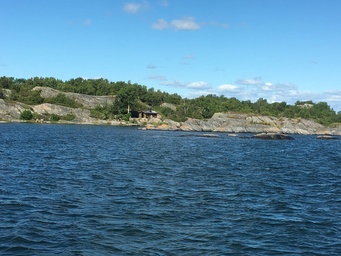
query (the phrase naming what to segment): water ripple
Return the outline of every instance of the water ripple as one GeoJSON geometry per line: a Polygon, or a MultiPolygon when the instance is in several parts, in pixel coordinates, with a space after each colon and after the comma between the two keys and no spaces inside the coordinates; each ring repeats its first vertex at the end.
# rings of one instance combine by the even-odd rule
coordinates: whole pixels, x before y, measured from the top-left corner
{"type": "Polygon", "coordinates": [[[140,131],[134,128],[123,128],[103,126],[0,124],[0,132],[3,142],[0,146],[0,179],[2,183],[0,190],[0,255],[340,255],[341,241],[341,186],[341,164],[340,141],[320,141],[311,136],[296,136],[294,141],[267,141],[245,140],[220,134],[217,138],[186,136],[181,132],[140,131]]]}

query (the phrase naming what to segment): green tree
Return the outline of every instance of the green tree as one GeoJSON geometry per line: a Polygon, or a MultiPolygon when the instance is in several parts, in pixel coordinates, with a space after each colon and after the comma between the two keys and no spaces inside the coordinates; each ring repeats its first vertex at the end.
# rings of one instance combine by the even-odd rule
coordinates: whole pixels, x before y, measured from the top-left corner
{"type": "Polygon", "coordinates": [[[40,95],[40,91],[35,90],[31,90],[28,86],[23,86],[20,90],[19,94],[18,95],[18,101],[31,105],[44,103],[43,102],[44,100],[40,95]]]}
{"type": "Polygon", "coordinates": [[[137,87],[129,83],[120,88],[120,89],[116,95],[115,103],[115,114],[124,114],[128,113],[132,110],[136,110],[138,108],[138,104],[137,100],[138,98],[137,87]]]}
{"type": "Polygon", "coordinates": [[[227,99],[223,102],[224,111],[231,111],[235,112],[238,111],[243,108],[243,106],[241,102],[237,99],[234,97],[227,99]]]}
{"type": "Polygon", "coordinates": [[[10,89],[12,87],[14,79],[13,77],[8,77],[2,76],[0,79],[0,87],[4,88],[5,89],[10,89]]]}
{"type": "Polygon", "coordinates": [[[254,109],[256,113],[263,114],[268,114],[268,103],[266,99],[260,98],[254,103],[254,109]]]}

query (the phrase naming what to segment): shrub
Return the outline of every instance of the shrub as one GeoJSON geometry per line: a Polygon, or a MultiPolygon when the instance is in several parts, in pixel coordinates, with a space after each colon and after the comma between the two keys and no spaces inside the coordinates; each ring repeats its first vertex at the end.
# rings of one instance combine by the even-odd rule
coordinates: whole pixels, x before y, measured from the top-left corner
{"type": "Polygon", "coordinates": [[[58,122],[60,119],[60,117],[56,114],[51,114],[50,119],[50,121],[54,122],[58,122]]]}
{"type": "Polygon", "coordinates": [[[40,96],[40,91],[31,90],[26,88],[22,88],[20,91],[19,95],[18,93],[18,98],[17,100],[24,103],[31,105],[39,104],[43,103],[44,99],[40,96]]]}
{"type": "Polygon", "coordinates": [[[61,119],[68,121],[73,121],[76,117],[76,115],[74,114],[68,114],[66,115],[61,117],[61,119]]]}
{"type": "Polygon", "coordinates": [[[31,111],[29,110],[23,110],[25,111],[21,112],[20,117],[20,119],[25,120],[31,120],[33,117],[33,115],[31,111]]]}
{"type": "Polygon", "coordinates": [[[101,119],[105,120],[107,118],[106,115],[99,110],[97,109],[91,109],[90,112],[90,117],[92,117],[97,119],[101,119]]]}
{"type": "Polygon", "coordinates": [[[131,115],[132,114],[128,113],[122,116],[124,117],[122,119],[125,121],[129,121],[130,117],[131,119],[131,115]]]}
{"type": "Polygon", "coordinates": [[[61,93],[60,92],[57,96],[47,99],[45,99],[45,102],[48,103],[60,105],[72,108],[78,108],[83,106],[75,100],[75,99],[67,97],[65,94],[61,93]]]}

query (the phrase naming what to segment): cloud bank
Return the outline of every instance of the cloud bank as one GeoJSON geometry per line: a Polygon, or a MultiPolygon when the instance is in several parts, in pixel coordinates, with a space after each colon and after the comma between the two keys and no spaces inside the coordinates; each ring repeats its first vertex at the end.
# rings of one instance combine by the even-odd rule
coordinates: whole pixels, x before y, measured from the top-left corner
{"type": "Polygon", "coordinates": [[[192,98],[210,94],[218,95],[222,95],[228,98],[234,97],[240,100],[251,100],[249,101],[254,102],[261,98],[266,99],[269,103],[280,102],[285,102],[289,104],[293,104],[297,101],[304,101],[311,100],[316,103],[319,102],[327,102],[335,111],[341,111],[341,90],[328,91],[319,93],[308,91],[300,91],[295,84],[289,83],[280,83],[264,82],[261,77],[246,79],[237,79],[235,83],[233,84],[226,83],[213,87],[209,82],[203,81],[184,82],[177,80],[169,80],[164,76],[152,76],[148,78],[159,82],[159,85],[164,86],[173,87],[178,89],[185,90],[185,95],[182,94],[183,97],[192,98]]]}

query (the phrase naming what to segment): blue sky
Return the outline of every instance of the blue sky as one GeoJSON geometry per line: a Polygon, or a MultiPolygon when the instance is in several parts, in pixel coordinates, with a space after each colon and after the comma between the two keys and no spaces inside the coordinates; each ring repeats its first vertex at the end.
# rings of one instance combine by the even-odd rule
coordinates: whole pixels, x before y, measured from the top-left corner
{"type": "Polygon", "coordinates": [[[184,0],[138,0],[134,1],[114,0],[0,0],[0,76],[11,76],[16,78],[45,77],[53,77],[64,80],[80,77],[87,78],[105,78],[111,81],[129,81],[171,93],[177,93],[184,97],[191,98],[208,94],[224,95],[242,100],[264,98],[270,102],[285,101],[291,104],[298,100],[325,101],[337,111],[341,111],[341,87],[340,83],[341,69],[341,1],[337,0],[184,0]]]}

